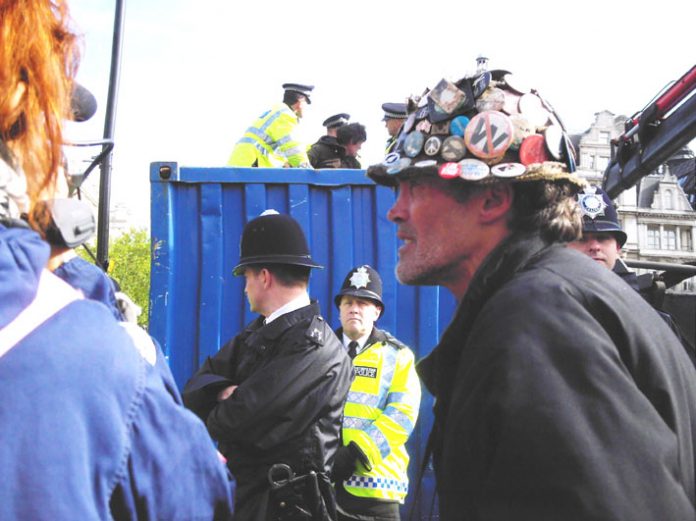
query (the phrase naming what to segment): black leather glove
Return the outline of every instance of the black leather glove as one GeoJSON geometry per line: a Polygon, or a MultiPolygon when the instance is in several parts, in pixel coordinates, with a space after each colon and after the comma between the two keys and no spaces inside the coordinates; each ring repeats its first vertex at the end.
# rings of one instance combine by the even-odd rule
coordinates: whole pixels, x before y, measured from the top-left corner
{"type": "Polygon", "coordinates": [[[337,483],[342,482],[349,478],[357,468],[357,457],[353,448],[353,446],[357,447],[353,441],[347,446],[341,446],[336,452],[334,459],[332,474],[332,482],[337,483]]]}

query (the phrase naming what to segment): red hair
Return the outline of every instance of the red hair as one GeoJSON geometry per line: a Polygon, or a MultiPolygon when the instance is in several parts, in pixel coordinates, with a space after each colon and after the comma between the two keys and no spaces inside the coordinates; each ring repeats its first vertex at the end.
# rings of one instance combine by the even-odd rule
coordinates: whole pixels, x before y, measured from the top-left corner
{"type": "Polygon", "coordinates": [[[78,36],[70,29],[68,7],[64,0],[0,0],[0,137],[14,153],[26,176],[29,196],[32,203],[40,198],[52,196],[56,177],[62,161],[62,125],[64,120],[71,117],[70,98],[73,81],[79,63],[78,36]],[[14,103],[20,83],[26,88],[18,103],[14,103]]]}

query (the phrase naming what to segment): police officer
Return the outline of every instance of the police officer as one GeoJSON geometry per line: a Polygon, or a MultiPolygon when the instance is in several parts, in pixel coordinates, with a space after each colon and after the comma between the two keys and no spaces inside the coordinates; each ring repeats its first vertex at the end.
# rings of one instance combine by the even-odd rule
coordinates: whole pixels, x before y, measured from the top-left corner
{"type": "Polygon", "coordinates": [[[344,445],[337,451],[333,478],[337,483],[338,520],[400,520],[399,505],[403,503],[408,489],[407,469],[409,458],[405,445],[416,423],[421,395],[420,383],[415,371],[414,356],[410,349],[387,332],[375,327],[375,323],[384,311],[382,296],[382,282],[379,273],[368,264],[353,268],[347,275],[335,301],[340,313],[341,327],[337,331],[353,361],[354,380],[344,410],[342,437],[344,445]]]}
{"type": "Polygon", "coordinates": [[[381,105],[384,113],[383,120],[389,136],[385,150],[385,155],[392,151],[396,138],[407,116],[407,107],[405,103],[400,103],[388,102],[381,105]]]}
{"type": "Polygon", "coordinates": [[[345,150],[343,146],[338,143],[337,136],[338,130],[349,123],[350,115],[346,113],[341,113],[329,117],[323,122],[323,126],[326,127],[326,135],[320,137],[318,141],[311,146],[308,151],[308,156],[311,166],[316,169],[323,168],[339,168],[341,165],[341,157],[345,156],[345,150]]]}
{"type": "Polygon", "coordinates": [[[613,202],[605,191],[598,187],[590,186],[577,195],[578,202],[583,218],[582,237],[576,241],[569,243],[570,248],[577,250],[610,269],[653,305],[660,316],[669,326],[681,342],[692,362],[696,365],[696,352],[685,336],[672,316],[668,313],[656,307],[650,294],[652,286],[652,280],[646,287],[642,287],[636,272],[630,271],[621,257],[621,250],[627,239],[627,235],[621,228],[613,202]]]}
{"type": "Polygon", "coordinates": [[[310,269],[322,267],[311,258],[303,231],[292,217],[270,211],[246,224],[242,234],[239,263],[234,269],[235,275],[243,275],[246,280],[245,292],[252,311],[260,315],[212,357],[208,358],[186,385],[183,395],[185,404],[206,422],[210,435],[219,442],[219,447],[237,481],[235,504],[235,520],[246,521],[285,519],[303,519],[301,511],[315,512],[311,520],[334,520],[335,500],[329,477],[334,454],[340,443],[341,414],[351,378],[350,360],[340,342],[320,314],[319,304],[310,301],[307,291],[310,269]],[[291,478],[291,472],[305,484],[297,488],[279,486],[291,478]],[[320,498],[310,495],[315,486],[320,490],[320,498]]]}
{"type": "Polygon", "coordinates": [[[293,83],[287,83],[282,85],[284,92],[283,102],[274,106],[265,112],[248,128],[243,136],[236,144],[227,165],[239,167],[309,167],[309,162],[306,152],[306,146],[299,142],[294,136],[294,132],[303,114],[306,105],[311,104],[310,95],[315,86],[293,83]]]}

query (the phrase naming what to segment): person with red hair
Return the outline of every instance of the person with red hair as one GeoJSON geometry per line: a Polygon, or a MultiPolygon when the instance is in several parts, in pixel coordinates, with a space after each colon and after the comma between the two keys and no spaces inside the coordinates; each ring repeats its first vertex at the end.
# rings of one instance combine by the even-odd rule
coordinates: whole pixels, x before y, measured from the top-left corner
{"type": "Polygon", "coordinates": [[[3,470],[3,485],[0,489],[0,516],[4,519],[228,519],[231,514],[229,481],[203,424],[185,408],[160,350],[142,330],[120,324],[103,305],[86,299],[46,269],[50,247],[32,227],[42,231],[50,217],[37,202],[54,197],[62,159],[63,121],[71,117],[71,95],[79,62],[79,39],[72,27],[67,4],[61,0],[0,0],[0,385],[3,398],[0,402],[0,466],[3,470]]]}

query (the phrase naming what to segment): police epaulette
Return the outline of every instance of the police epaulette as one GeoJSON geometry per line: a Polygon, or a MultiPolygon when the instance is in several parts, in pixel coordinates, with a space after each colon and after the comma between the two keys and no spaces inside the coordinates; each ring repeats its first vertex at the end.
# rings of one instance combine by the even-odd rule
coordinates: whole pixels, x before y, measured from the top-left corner
{"type": "Polygon", "coordinates": [[[314,316],[305,333],[308,338],[319,345],[323,345],[325,341],[325,336],[327,325],[322,316],[318,316],[314,316]]]}
{"type": "Polygon", "coordinates": [[[387,340],[389,343],[398,349],[401,349],[408,348],[408,346],[397,339],[389,333],[388,332],[384,332],[387,340]]]}

